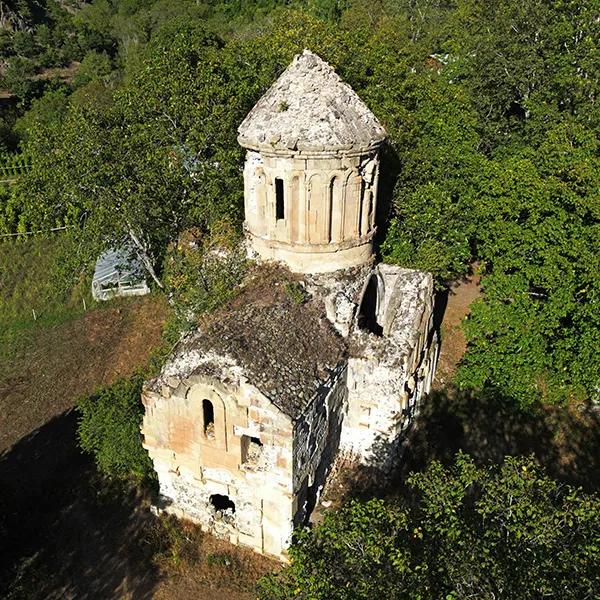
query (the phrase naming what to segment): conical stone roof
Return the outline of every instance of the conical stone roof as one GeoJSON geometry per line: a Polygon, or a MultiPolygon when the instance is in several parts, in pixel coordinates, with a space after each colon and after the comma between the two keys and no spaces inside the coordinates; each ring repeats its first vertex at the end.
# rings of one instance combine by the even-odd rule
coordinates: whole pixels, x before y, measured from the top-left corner
{"type": "Polygon", "coordinates": [[[289,150],[300,150],[312,152],[323,152],[341,150],[362,150],[379,144],[386,136],[386,132],[373,114],[348,84],[344,83],[329,64],[307,49],[301,54],[295,56],[294,60],[248,114],[240,126],[238,141],[244,147],[256,149],[289,150]]]}

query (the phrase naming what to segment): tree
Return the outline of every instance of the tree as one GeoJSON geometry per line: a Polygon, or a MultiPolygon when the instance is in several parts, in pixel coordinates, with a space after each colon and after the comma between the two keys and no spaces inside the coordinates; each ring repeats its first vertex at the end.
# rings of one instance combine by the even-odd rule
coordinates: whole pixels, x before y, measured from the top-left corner
{"type": "Polygon", "coordinates": [[[110,75],[112,71],[112,65],[110,57],[105,53],[100,53],[93,51],[89,51],[83,59],[75,77],[74,84],[80,86],[95,80],[106,80],[110,75]]]}
{"type": "Polygon", "coordinates": [[[279,574],[268,576],[260,582],[261,597],[265,600],[295,598],[338,600],[347,599],[398,598],[439,599],[462,598],[526,600],[548,598],[582,600],[596,598],[600,590],[600,499],[556,482],[545,475],[530,458],[507,458],[501,467],[477,467],[468,455],[458,454],[454,465],[447,469],[435,460],[424,472],[412,474],[408,481],[412,502],[377,500],[353,501],[338,511],[327,514],[323,523],[312,530],[300,530],[290,550],[291,564],[279,574]]]}
{"type": "Polygon", "coordinates": [[[528,120],[539,114],[552,114],[554,119],[562,113],[576,116],[589,125],[598,126],[597,110],[592,109],[598,94],[598,45],[594,43],[600,32],[594,0],[574,1],[552,0],[527,0],[518,3],[502,0],[492,3],[464,0],[457,4],[457,27],[451,48],[453,60],[449,69],[452,79],[464,83],[481,118],[481,129],[486,147],[490,152],[512,141],[520,145],[529,143],[525,133],[528,120]]]}
{"type": "Polygon", "coordinates": [[[143,374],[137,374],[126,380],[121,380],[110,386],[101,389],[80,401],[77,408],[80,414],[78,429],[79,443],[82,449],[94,455],[98,468],[103,474],[113,478],[124,479],[131,477],[140,480],[153,480],[155,475],[150,458],[142,446],[140,427],[143,411],[140,397],[143,380],[143,374]]]}
{"type": "Polygon", "coordinates": [[[172,245],[165,261],[165,284],[172,301],[176,316],[182,329],[195,324],[198,315],[212,311],[224,304],[238,293],[239,286],[246,272],[247,264],[245,248],[241,245],[230,223],[223,223],[221,227],[215,223],[211,235],[203,235],[197,231],[192,230],[184,232],[176,243],[172,245]]]}
{"type": "Polygon", "coordinates": [[[61,123],[67,112],[69,104],[68,91],[62,87],[56,90],[49,90],[41,97],[33,101],[28,111],[16,121],[14,128],[15,132],[19,134],[23,139],[27,139],[32,132],[34,136],[39,131],[44,131],[56,124],[61,123]]]}
{"type": "Polygon", "coordinates": [[[598,401],[600,375],[597,341],[600,337],[600,315],[597,306],[600,295],[600,259],[596,250],[600,224],[600,168],[597,137],[582,126],[566,120],[547,132],[547,139],[538,149],[489,163],[480,175],[486,186],[476,204],[480,226],[477,231],[478,254],[484,262],[484,297],[474,307],[465,327],[470,345],[459,375],[462,386],[482,388],[490,385],[524,405],[536,399],[555,402],[578,396],[598,401]]]}
{"type": "Polygon", "coordinates": [[[247,85],[248,74],[243,72],[238,58],[224,52],[220,41],[201,27],[176,20],[158,31],[146,50],[141,68],[129,74],[126,85],[115,93],[113,103],[105,106],[86,102],[71,105],[67,116],[60,125],[40,129],[28,140],[27,149],[33,160],[32,170],[22,183],[23,218],[40,229],[66,225],[70,234],[78,239],[80,252],[73,260],[75,266],[90,264],[101,250],[129,238],[135,246],[148,271],[159,286],[162,262],[168,243],[190,224],[207,229],[214,221],[229,217],[239,224],[242,204],[241,166],[243,155],[235,139],[236,128],[254,99],[255,88],[247,85]]]}
{"type": "Polygon", "coordinates": [[[447,84],[444,80],[429,72],[423,72],[411,77],[402,89],[402,104],[407,105],[406,122],[401,137],[391,130],[391,139],[397,150],[401,167],[394,191],[393,206],[393,217],[390,228],[382,246],[382,252],[386,261],[432,272],[441,281],[450,279],[466,271],[472,258],[472,243],[478,223],[473,203],[481,187],[476,177],[486,160],[478,151],[477,121],[461,89],[447,84]]]}
{"type": "Polygon", "coordinates": [[[16,96],[26,105],[35,95],[41,87],[40,82],[32,79],[36,72],[35,66],[33,62],[25,57],[17,56],[10,57],[10,59],[2,77],[2,83],[16,96]]]}

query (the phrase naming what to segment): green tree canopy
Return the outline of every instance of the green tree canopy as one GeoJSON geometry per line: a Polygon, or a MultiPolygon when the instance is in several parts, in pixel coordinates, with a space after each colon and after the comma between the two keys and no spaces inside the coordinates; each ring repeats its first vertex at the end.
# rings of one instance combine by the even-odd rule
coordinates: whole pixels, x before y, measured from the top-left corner
{"type": "Polygon", "coordinates": [[[23,221],[41,229],[65,225],[80,244],[80,254],[72,259],[77,263],[86,265],[103,249],[127,237],[133,241],[150,272],[155,276],[167,246],[188,224],[209,228],[214,220],[228,218],[239,221],[242,202],[241,170],[242,152],[236,142],[236,128],[256,94],[241,68],[240,59],[223,53],[221,42],[198,25],[176,21],[159,30],[146,49],[140,68],[131,74],[126,85],[114,93],[112,103],[99,105],[93,102],[71,103],[67,116],[60,123],[38,128],[25,146],[33,161],[31,173],[22,181],[23,221]]]}
{"type": "Polygon", "coordinates": [[[460,376],[463,386],[494,387],[523,404],[538,400],[562,401],[574,396],[598,397],[598,252],[598,172],[597,49],[593,42],[598,28],[591,0],[580,3],[532,0],[516,5],[503,0],[493,5],[477,0],[398,2],[380,0],[367,8],[360,2],[316,2],[275,11],[274,16],[228,40],[210,32],[200,20],[244,15],[248,21],[279,4],[267,0],[233,5],[184,3],[168,9],[160,2],[92,3],[74,17],[79,27],[120,42],[123,51],[115,61],[98,40],[82,66],[79,83],[93,79],[66,98],[66,92],[47,93],[19,123],[24,149],[32,158],[32,168],[7,201],[2,222],[20,230],[67,226],[79,252],[69,258],[78,270],[88,266],[102,249],[131,237],[151,273],[160,281],[167,249],[186,229],[198,228],[204,233],[225,220],[241,232],[243,151],[236,142],[236,128],[251,107],[296,54],[308,46],[333,65],[376,114],[390,135],[382,157],[378,222],[379,251],[386,261],[433,272],[440,286],[466,272],[476,260],[484,277],[485,296],[475,308],[467,326],[470,345],[460,376]],[[108,72],[123,63],[122,79],[108,72]]]}
{"type": "Polygon", "coordinates": [[[491,386],[524,404],[536,398],[552,401],[566,400],[572,395],[599,400],[600,371],[597,342],[600,338],[600,312],[597,307],[600,297],[598,238],[600,231],[600,159],[598,138],[581,125],[564,121],[548,131],[546,140],[538,149],[489,163],[482,176],[481,192],[476,205],[480,226],[477,231],[478,255],[485,261],[484,296],[474,307],[466,326],[470,346],[460,373],[460,380],[463,385],[478,387],[491,386]]]}
{"type": "Polygon", "coordinates": [[[448,469],[434,461],[424,472],[413,474],[408,481],[414,499],[410,504],[395,500],[352,501],[341,510],[327,514],[323,523],[312,530],[301,530],[290,550],[291,564],[280,573],[262,580],[260,586],[262,599],[360,600],[416,598],[426,600],[462,598],[528,600],[547,598],[582,600],[596,598],[600,590],[600,499],[551,480],[528,458],[507,458],[501,467],[479,468],[467,455],[458,454],[454,465],[448,469]]]}

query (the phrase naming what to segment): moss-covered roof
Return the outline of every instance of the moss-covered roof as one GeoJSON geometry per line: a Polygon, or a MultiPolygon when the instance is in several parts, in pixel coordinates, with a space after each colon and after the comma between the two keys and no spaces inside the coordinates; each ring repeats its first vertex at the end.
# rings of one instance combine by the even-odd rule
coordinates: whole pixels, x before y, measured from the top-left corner
{"type": "Polygon", "coordinates": [[[311,304],[301,306],[292,301],[269,306],[248,305],[213,323],[203,336],[208,348],[218,353],[227,353],[245,370],[247,379],[285,413],[294,418],[299,415],[322,384],[326,382],[343,356],[344,344],[342,339],[317,307],[311,304]]]}
{"type": "Polygon", "coordinates": [[[243,376],[283,412],[296,419],[344,358],[346,349],[345,340],[339,335],[325,315],[320,301],[310,299],[300,304],[294,294],[286,293],[286,281],[277,281],[277,277],[268,277],[247,286],[239,297],[222,310],[212,315],[178,345],[171,360],[172,365],[167,365],[166,374],[176,374],[181,377],[193,374],[208,374],[219,379],[223,358],[241,367],[243,376]],[[186,373],[181,372],[185,364],[190,365],[186,373]]]}

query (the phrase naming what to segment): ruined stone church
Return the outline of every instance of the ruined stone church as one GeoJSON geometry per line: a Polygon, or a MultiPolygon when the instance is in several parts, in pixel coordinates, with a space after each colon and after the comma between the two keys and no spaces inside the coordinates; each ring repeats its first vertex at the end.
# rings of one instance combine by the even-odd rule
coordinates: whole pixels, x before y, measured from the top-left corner
{"type": "Polygon", "coordinates": [[[358,462],[387,470],[395,461],[422,397],[429,392],[436,364],[438,345],[433,323],[433,281],[428,273],[375,263],[373,253],[380,169],[379,151],[387,133],[368,108],[327,63],[309,51],[297,56],[239,126],[239,142],[247,151],[244,171],[246,244],[251,259],[282,264],[293,273],[305,296],[301,303],[275,295],[275,302],[245,302],[243,293],[231,307],[180,340],[158,377],[145,385],[143,396],[145,411],[142,427],[144,445],[153,461],[160,485],[160,509],[199,523],[203,529],[266,554],[284,558],[294,527],[304,524],[320,495],[336,457],[352,457],[358,462]]]}

